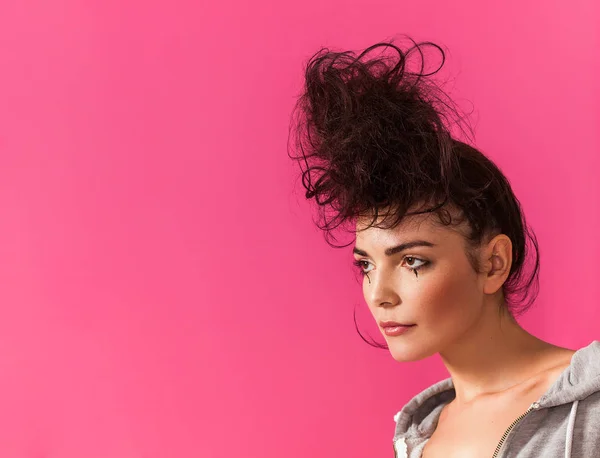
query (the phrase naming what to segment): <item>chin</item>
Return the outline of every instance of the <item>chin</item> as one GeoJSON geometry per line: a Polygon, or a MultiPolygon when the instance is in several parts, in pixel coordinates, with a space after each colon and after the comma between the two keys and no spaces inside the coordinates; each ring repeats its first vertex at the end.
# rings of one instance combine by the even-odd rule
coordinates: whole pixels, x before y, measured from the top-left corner
{"type": "Polygon", "coordinates": [[[390,338],[386,340],[390,353],[395,360],[399,362],[409,362],[421,360],[430,357],[438,352],[430,346],[411,339],[403,339],[403,337],[398,338],[390,338]]]}

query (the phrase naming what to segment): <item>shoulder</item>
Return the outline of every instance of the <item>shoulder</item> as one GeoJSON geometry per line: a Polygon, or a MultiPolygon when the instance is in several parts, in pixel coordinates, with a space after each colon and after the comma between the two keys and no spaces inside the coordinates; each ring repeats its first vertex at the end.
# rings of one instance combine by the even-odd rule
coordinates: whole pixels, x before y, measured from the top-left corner
{"type": "Polygon", "coordinates": [[[455,392],[452,380],[448,378],[437,383],[423,390],[408,401],[394,416],[394,420],[396,424],[394,438],[395,440],[401,437],[428,434],[430,429],[434,428],[440,414],[441,408],[455,397],[455,392]]]}
{"type": "Polygon", "coordinates": [[[571,409],[575,422],[576,427],[580,427],[582,426],[586,429],[594,430],[600,440],[600,428],[597,426],[600,425],[600,391],[597,391],[578,401],[576,406],[572,405],[571,409]]]}
{"type": "Polygon", "coordinates": [[[600,417],[600,390],[582,399],[571,404],[569,419],[567,423],[567,434],[571,433],[571,447],[575,450],[580,449],[581,456],[596,456],[600,447],[600,417]]]}

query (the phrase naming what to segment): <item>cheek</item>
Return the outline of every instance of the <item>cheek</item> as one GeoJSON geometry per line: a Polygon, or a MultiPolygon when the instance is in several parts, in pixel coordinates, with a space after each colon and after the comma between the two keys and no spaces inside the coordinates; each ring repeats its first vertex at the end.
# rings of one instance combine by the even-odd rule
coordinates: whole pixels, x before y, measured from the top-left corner
{"type": "Polygon", "coordinates": [[[476,273],[470,268],[450,268],[439,269],[428,276],[424,276],[411,291],[412,297],[406,297],[407,302],[415,304],[416,320],[421,321],[424,326],[433,327],[437,329],[449,327],[450,324],[465,322],[465,318],[479,308],[481,300],[481,292],[479,291],[476,273]]]}
{"type": "Polygon", "coordinates": [[[409,286],[403,288],[401,309],[404,305],[405,309],[402,316],[415,321],[417,327],[414,333],[399,339],[395,338],[386,339],[392,356],[398,361],[412,361],[419,360],[440,352],[445,347],[465,333],[476,320],[481,310],[482,296],[477,283],[477,277],[474,271],[451,266],[447,269],[432,270],[429,275],[420,277],[409,286]]]}

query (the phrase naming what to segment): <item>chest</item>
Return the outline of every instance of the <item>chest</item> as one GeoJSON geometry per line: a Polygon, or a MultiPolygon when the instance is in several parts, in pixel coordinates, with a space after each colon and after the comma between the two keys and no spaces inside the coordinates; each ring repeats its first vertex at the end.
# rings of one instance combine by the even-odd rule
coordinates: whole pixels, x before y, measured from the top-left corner
{"type": "Polygon", "coordinates": [[[426,444],[422,454],[422,458],[492,458],[497,448],[503,441],[506,432],[513,427],[528,409],[532,402],[529,398],[518,402],[514,402],[509,404],[500,402],[490,403],[460,409],[450,410],[441,416],[435,431],[426,444]]]}

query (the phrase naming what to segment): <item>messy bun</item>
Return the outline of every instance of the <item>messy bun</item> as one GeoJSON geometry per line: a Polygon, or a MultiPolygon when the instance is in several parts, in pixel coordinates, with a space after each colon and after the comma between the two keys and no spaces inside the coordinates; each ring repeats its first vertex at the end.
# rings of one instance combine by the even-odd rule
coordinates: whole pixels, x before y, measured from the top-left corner
{"type": "MultiPolygon", "coordinates": [[[[367,227],[393,228],[408,214],[431,212],[438,214],[441,224],[450,225],[466,220],[471,230],[467,237],[470,247],[477,248],[488,234],[504,233],[510,238],[513,245],[511,272],[503,287],[507,304],[513,313],[524,311],[535,300],[539,267],[539,254],[535,235],[528,229],[519,203],[507,179],[494,163],[473,146],[452,137],[451,126],[462,126],[460,113],[449,98],[431,78],[442,68],[445,60],[444,49],[431,42],[413,43],[406,51],[390,42],[378,43],[357,54],[351,51],[335,52],[323,48],[310,58],[306,66],[304,90],[298,101],[292,117],[289,154],[301,167],[305,197],[316,201],[319,215],[316,225],[325,232],[328,244],[338,247],[350,245],[336,245],[334,230],[362,216],[370,215],[373,219],[367,227]],[[439,52],[442,62],[432,71],[425,71],[427,49],[439,52]],[[419,56],[419,68],[415,71],[408,68],[410,57],[419,56]],[[525,272],[525,262],[532,247],[533,251],[532,267],[525,272]],[[459,209],[460,217],[451,217],[450,208],[459,209]],[[382,52],[371,56],[375,50],[382,52]]],[[[469,259],[477,270],[475,255],[469,251],[469,259]]]]}

